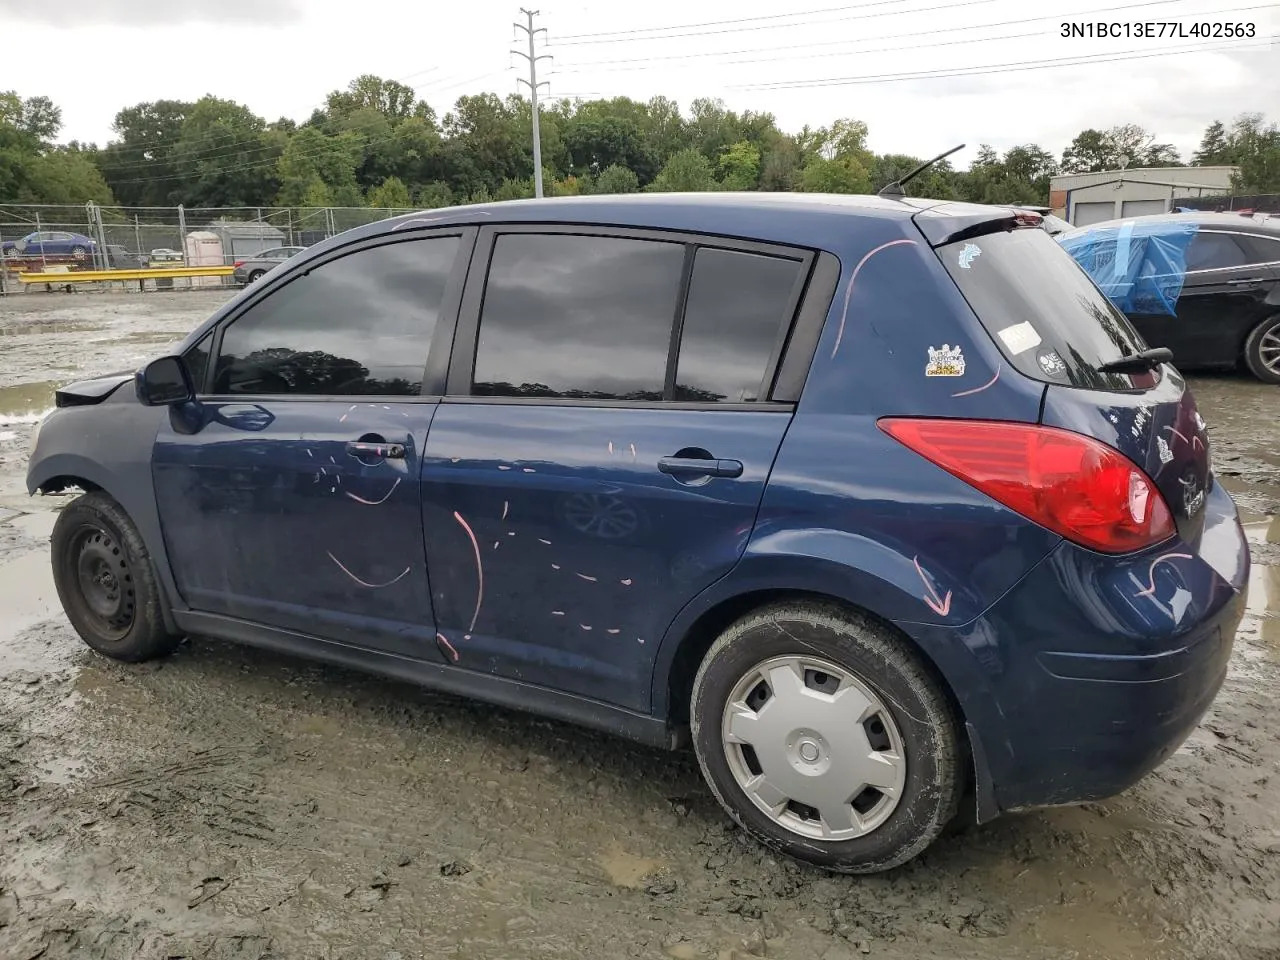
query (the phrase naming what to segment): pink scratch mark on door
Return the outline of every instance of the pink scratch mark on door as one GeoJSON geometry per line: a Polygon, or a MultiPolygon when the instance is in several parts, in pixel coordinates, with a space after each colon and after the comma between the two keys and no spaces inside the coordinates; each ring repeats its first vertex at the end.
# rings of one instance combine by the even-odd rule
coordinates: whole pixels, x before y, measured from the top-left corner
{"type": "Polygon", "coordinates": [[[580,573],[576,573],[578,577],[590,582],[597,582],[597,578],[593,576],[587,575],[580,573]]]}
{"type": "Polygon", "coordinates": [[[1164,429],[1180,439],[1185,443],[1189,442],[1186,436],[1172,426],[1166,426],[1164,429]]]}
{"type": "Polygon", "coordinates": [[[581,629],[585,631],[590,631],[593,629],[591,625],[580,624],[581,629]]]}
{"type": "Polygon", "coordinates": [[[393,484],[384,497],[379,500],[368,500],[348,491],[344,491],[348,497],[360,503],[370,505],[379,505],[385,502],[397,488],[400,482],[400,478],[396,478],[393,484]]]}
{"type": "Polygon", "coordinates": [[[551,566],[553,570],[557,570],[557,571],[561,569],[561,566],[553,563],[551,566]]]}
{"type": "Polygon", "coordinates": [[[611,635],[616,635],[620,633],[620,629],[614,628],[610,628],[605,631],[611,635]]]}
{"type": "Polygon", "coordinates": [[[944,599],[939,600],[935,589],[919,564],[917,558],[913,556],[913,564],[926,588],[927,594],[923,599],[926,604],[935,612],[944,617],[948,615],[952,598],[952,591],[947,591],[944,599]]]}
{"type": "Polygon", "coordinates": [[[412,567],[406,567],[403,572],[391,580],[384,583],[376,584],[365,581],[354,574],[339,560],[331,552],[327,551],[326,552],[330,559],[345,573],[354,581],[363,586],[375,589],[392,585],[402,579],[410,573],[412,567]]]}
{"type": "Polygon", "coordinates": [[[536,470],[533,468],[522,468],[522,472],[529,474],[536,473],[536,470]]]}
{"type": "Polygon", "coordinates": [[[1141,597],[1153,596],[1155,592],[1154,577],[1154,570],[1160,563],[1176,559],[1194,559],[1191,555],[1184,553],[1168,553],[1155,558],[1150,565],[1148,575],[1148,587],[1144,590],[1137,592],[1134,596],[1141,597]]]}
{"type": "Polygon", "coordinates": [[[608,451],[611,456],[614,452],[614,446],[612,441],[610,440],[607,445],[608,451]]]}
{"type": "Polygon", "coordinates": [[[503,506],[502,517],[501,519],[505,520],[508,515],[509,505],[509,501],[504,501],[503,506]]]}
{"type": "Polygon", "coordinates": [[[994,385],[999,378],[1002,367],[1002,360],[997,365],[995,372],[991,380],[981,386],[952,394],[952,398],[958,398],[968,396],[982,392],[994,385]]]}
{"type": "Polygon", "coordinates": [[[838,330],[831,357],[835,357],[841,344],[851,297],[858,274],[866,263],[876,254],[891,247],[899,245],[917,245],[916,241],[908,239],[897,239],[881,245],[868,252],[856,265],[847,286],[838,330]]]}
{"type": "Polygon", "coordinates": [[[631,455],[633,462],[637,459],[637,453],[635,443],[629,444],[631,455]]]}
{"type": "Polygon", "coordinates": [[[539,538],[539,542],[546,545],[551,545],[551,541],[545,539],[539,538]]]}
{"type": "Polygon", "coordinates": [[[438,632],[436,636],[438,643],[448,650],[448,654],[454,662],[458,662],[459,658],[458,651],[454,648],[443,634],[438,632]]]}
{"type": "Polygon", "coordinates": [[[459,512],[454,511],[454,518],[463,528],[471,541],[477,568],[478,581],[476,602],[469,630],[473,631],[482,605],[484,581],[483,568],[478,542],[472,529],[464,517],[459,512]]]}
{"type": "Polygon", "coordinates": [[[501,471],[508,471],[512,468],[507,465],[499,465],[498,468],[501,471]]]}
{"type": "Polygon", "coordinates": [[[500,541],[494,541],[493,545],[493,549],[495,550],[499,547],[500,541]]]}
{"type": "Polygon", "coordinates": [[[306,453],[309,458],[314,458],[313,455],[312,451],[308,448],[307,450],[306,448],[306,453]]]}
{"type": "Polygon", "coordinates": [[[460,462],[460,458],[456,457],[449,458],[451,463],[455,463],[460,462]]]}
{"type": "Polygon", "coordinates": [[[632,585],[633,581],[631,578],[627,578],[620,581],[621,585],[628,586],[632,585]]]}
{"type": "Polygon", "coordinates": [[[550,613],[554,616],[565,616],[565,612],[558,610],[554,610],[550,613]]]}

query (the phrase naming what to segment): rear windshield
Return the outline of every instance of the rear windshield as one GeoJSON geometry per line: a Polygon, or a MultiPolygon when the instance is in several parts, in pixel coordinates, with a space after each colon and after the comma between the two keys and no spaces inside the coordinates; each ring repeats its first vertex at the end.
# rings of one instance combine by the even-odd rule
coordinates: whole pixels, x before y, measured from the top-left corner
{"type": "Polygon", "coordinates": [[[937,248],[937,254],[1007,361],[1018,371],[1037,380],[1078,387],[1108,390],[1133,390],[1151,386],[1157,378],[1151,374],[1103,373],[1097,367],[1147,348],[1145,343],[1124,317],[1077,264],[1044,230],[1032,228],[1020,228],[951,243],[937,248]]]}

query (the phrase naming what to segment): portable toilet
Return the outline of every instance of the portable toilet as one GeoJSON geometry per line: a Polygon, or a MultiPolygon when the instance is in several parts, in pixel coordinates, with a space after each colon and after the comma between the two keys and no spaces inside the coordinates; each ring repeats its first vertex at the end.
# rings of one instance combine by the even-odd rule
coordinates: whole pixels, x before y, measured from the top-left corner
{"type": "MultiPolygon", "coordinates": [[[[218,234],[210,231],[196,231],[188,234],[185,240],[186,264],[191,267],[214,266],[224,266],[223,243],[218,234]]],[[[223,285],[223,278],[218,276],[192,277],[190,282],[193,287],[217,287],[223,285]]]]}

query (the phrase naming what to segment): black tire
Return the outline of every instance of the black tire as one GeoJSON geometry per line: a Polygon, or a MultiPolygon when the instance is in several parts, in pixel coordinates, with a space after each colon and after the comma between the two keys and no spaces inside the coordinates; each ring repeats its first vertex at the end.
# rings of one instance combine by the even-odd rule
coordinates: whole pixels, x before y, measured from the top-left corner
{"type": "Polygon", "coordinates": [[[694,681],[691,706],[692,739],[701,769],[713,793],[737,823],[766,847],[837,873],[861,874],[880,872],[905,863],[926,849],[957,815],[964,787],[962,743],[956,714],[939,684],[903,640],[872,620],[834,604],[811,602],[784,602],[754,611],[727,629],[710,648],[694,681]],[[875,694],[897,725],[905,758],[906,774],[897,805],[882,823],[861,836],[838,840],[819,840],[790,830],[755,805],[733,775],[721,732],[723,715],[733,688],[759,664],[773,657],[815,655],[846,669],[875,694]]]}
{"type": "Polygon", "coordinates": [[[1252,330],[1245,342],[1244,359],[1246,367],[1251,374],[1264,383],[1273,384],[1280,384],[1280,371],[1267,366],[1266,359],[1271,359],[1273,363],[1277,362],[1274,354],[1270,352],[1280,338],[1280,314],[1276,314],[1264,320],[1252,330]],[[1265,348],[1268,352],[1267,357],[1262,354],[1265,348]]]}
{"type": "Polygon", "coordinates": [[[54,580],[60,601],[74,629],[87,645],[102,655],[125,662],[140,662],[170,653],[182,638],[169,633],[164,624],[160,593],[149,554],[133,522],[117,502],[102,491],[83,494],[62,510],[52,532],[51,553],[54,580]]]}
{"type": "Polygon", "coordinates": [[[251,284],[257,282],[264,276],[266,271],[262,270],[254,270],[247,276],[247,282],[251,284]]]}

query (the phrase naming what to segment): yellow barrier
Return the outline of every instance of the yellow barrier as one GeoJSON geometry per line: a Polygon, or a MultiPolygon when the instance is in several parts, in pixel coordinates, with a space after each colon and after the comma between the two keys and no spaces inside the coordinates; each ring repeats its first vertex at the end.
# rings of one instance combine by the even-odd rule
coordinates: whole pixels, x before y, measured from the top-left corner
{"type": "Polygon", "coordinates": [[[109,270],[105,271],[45,272],[20,273],[17,278],[21,283],[28,284],[34,283],[63,284],[77,282],[95,282],[120,280],[124,281],[173,278],[186,278],[210,276],[231,276],[234,270],[234,266],[195,267],[109,270]]]}

